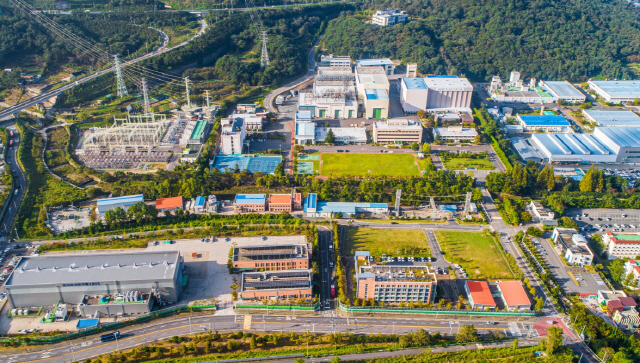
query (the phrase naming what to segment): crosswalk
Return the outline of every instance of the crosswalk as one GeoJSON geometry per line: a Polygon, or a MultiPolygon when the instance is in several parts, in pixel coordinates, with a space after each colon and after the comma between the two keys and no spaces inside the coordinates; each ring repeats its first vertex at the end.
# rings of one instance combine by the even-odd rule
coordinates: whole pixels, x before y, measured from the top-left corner
{"type": "Polygon", "coordinates": [[[517,322],[510,322],[509,321],[508,326],[511,336],[520,337],[522,336],[522,334],[517,324],[517,322]]]}

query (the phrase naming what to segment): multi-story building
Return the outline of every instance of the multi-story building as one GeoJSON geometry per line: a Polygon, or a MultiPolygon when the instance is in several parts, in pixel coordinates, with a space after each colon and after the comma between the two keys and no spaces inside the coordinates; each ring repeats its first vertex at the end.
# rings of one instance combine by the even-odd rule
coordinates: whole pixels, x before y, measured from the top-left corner
{"type": "Polygon", "coordinates": [[[384,10],[378,10],[372,17],[371,23],[381,26],[391,26],[395,25],[399,23],[405,23],[408,18],[406,11],[402,11],[400,12],[396,9],[388,9],[384,10]]]}
{"type": "Polygon", "coordinates": [[[356,297],[365,300],[373,299],[373,300],[391,304],[410,301],[428,303],[432,302],[435,298],[437,282],[435,274],[429,271],[427,266],[396,266],[388,264],[384,265],[371,264],[369,260],[369,251],[357,251],[355,258],[357,269],[356,273],[357,287],[356,297]]]}
{"type": "Polygon", "coordinates": [[[382,66],[356,66],[356,84],[359,100],[364,110],[364,118],[384,119],[388,118],[389,112],[389,95],[390,85],[386,75],[385,70],[382,66]]]}
{"type": "Polygon", "coordinates": [[[312,89],[302,90],[298,92],[298,110],[303,111],[310,111],[312,117],[327,118],[356,118],[358,109],[356,86],[355,85],[355,77],[351,67],[318,67],[318,74],[315,78],[312,89]]]}
{"type": "Polygon", "coordinates": [[[384,68],[386,75],[394,75],[395,65],[388,57],[383,59],[372,59],[356,60],[356,66],[361,67],[378,67],[382,66],[384,68]]]}
{"type": "Polygon", "coordinates": [[[294,193],[290,194],[271,194],[269,197],[269,203],[268,210],[271,212],[290,212],[296,209],[301,209],[301,193],[294,193]]]}
{"type": "Polygon", "coordinates": [[[402,108],[405,113],[416,113],[421,110],[426,110],[426,102],[429,90],[428,90],[423,78],[413,78],[403,77],[400,81],[400,99],[402,108]]]}
{"type": "Polygon", "coordinates": [[[564,256],[568,264],[582,266],[592,265],[594,255],[588,246],[588,242],[584,236],[580,234],[573,234],[570,239],[565,239],[563,235],[559,237],[561,249],[564,249],[564,256]]]}
{"type": "Polygon", "coordinates": [[[428,95],[426,101],[426,109],[436,112],[443,111],[471,111],[470,108],[473,88],[470,82],[465,78],[460,78],[453,76],[431,76],[423,78],[428,91],[428,95]]]}
{"type": "Polygon", "coordinates": [[[242,300],[259,301],[266,300],[297,300],[302,299],[308,301],[312,300],[312,270],[287,270],[285,271],[251,272],[246,272],[242,274],[242,283],[240,289],[239,298],[242,300]]]}
{"type": "Polygon", "coordinates": [[[306,243],[271,243],[268,245],[244,246],[236,246],[233,250],[233,271],[274,271],[304,269],[309,269],[310,263],[311,251],[310,246],[306,243]]]}
{"type": "Polygon", "coordinates": [[[634,258],[640,254],[640,233],[629,233],[607,232],[603,235],[603,241],[607,249],[608,257],[609,259],[624,258],[634,258]]]}
{"type": "Polygon", "coordinates": [[[487,282],[485,281],[476,281],[467,280],[465,283],[464,288],[468,298],[468,302],[472,308],[486,308],[495,309],[497,305],[496,304],[493,298],[492,293],[487,282]]]}
{"type": "Polygon", "coordinates": [[[531,302],[521,282],[519,281],[499,281],[497,284],[498,291],[500,291],[500,296],[505,307],[509,310],[531,310],[531,302]]]}
{"type": "Polygon", "coordinates": [[[438,141],[457,142],[465,141],[468,142],[473,142],[478,133],[475,128],[465,128],[461,126],[451,126],[453,127],[441,128],[433,128],[432,131],[434,139],[438,141]]]}
{"type": "Polygon", "coordinates": [[[351,60],[349,56],[336,56],[332,54],[328,55],[322,55],[321,58],[321,66],[324,67],[350,67],[351,65],[351,60]]]}
{"type": "Polygon", "coordinates": [[[415,121],[404,119],[392,119],[386,121],[374,122],[373,129],[373,139],[375,143],[385,144],[404,143],[421,143],[423,135],[423,128],[421,124],[415,121]]]}
{"type": "Polygon", "coordinates": [[[633,275],[633,279],[630,285],[628,286],[632,287],[636,287],[640,286],[640,260],[630,259],[628,259],[624,266],[625,268],[625,276],[628,276],[629,274],[633,275]]]}
{"type": "Polygon", "coordinates": [[[237,194],[234,203],[234,212],[238,213],[253,212],[266,212],[266,194],[237,194]]]}
{"type": "Polygon", "coordinates": [[[221,154],[229,155],[242,154],[246,136],[246,125],[243,118],[229,118],[222,121],[220,151],[221,154]]]}
{"type": "Polygon", "coordinates": [[[529,207],[532,212],[533,216],[537,218],[539,221],[548,220],[553,220],[555,216],[555,213],[549,209],[544,207],[539,201],[531,201],[529,205],[529,207]]]}

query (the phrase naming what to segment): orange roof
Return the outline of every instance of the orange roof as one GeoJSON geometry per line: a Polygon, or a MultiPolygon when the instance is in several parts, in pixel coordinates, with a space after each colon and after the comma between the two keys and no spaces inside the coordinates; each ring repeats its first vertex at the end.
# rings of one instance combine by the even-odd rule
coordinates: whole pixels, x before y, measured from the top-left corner
{"type": "Polygon", "coordinates": [[[296,202],[300,202],[302,200],[301,195],[301,193],[295,193],[295,200],[296,202]]]}
{"type": "Polygon", "coordinates": [[[179,197],[165,198],[157,199],[156,202],[156,209],[165,209],[182,208],[183,206],[183,199],[180,195],[179,197]]]}
{"type": "Polygon", "coordinates": [[[528,297],[526,293],[522,284],[518,281],[505,281],[497,283],[499,288],[502,293],[504,300],[508,306],[531,305],[531,302],[528,297]]]}
{"type": "Polygon", "coordinates": [[[282,204],[291,203],[291,194],[272,194],[271,193],[269,202],[275,204],[282,204]]]}
{"type": "Polygon", "coordinates": [[[472,299],[474,304],[495,306],[496,304],[493,298],[487,282],[481,281],[467,281],[466,283],[472,299]]]}

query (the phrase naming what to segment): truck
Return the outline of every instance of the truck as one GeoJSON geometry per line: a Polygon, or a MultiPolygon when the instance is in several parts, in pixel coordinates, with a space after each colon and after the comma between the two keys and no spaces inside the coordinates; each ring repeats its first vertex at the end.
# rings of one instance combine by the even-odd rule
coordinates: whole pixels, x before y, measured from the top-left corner
{"type": "Polygon", "coordinates": [[[116,332],[105,334],[100,336],[100,341],[102,342],[111,341],[121,337],[121,335],[118,330],[116,332]]]}
{"type": "Polygon", "coordinates": [[[331,284],[331,298],[335,298],[335,284],[331,284]]]}
{"type": "Polygon", "coordinates": [[[282,95],[280,95],[276,97],[275,102],[276,105],[282,105],[282,104],[284,101],[284,96],[282,95]]]}

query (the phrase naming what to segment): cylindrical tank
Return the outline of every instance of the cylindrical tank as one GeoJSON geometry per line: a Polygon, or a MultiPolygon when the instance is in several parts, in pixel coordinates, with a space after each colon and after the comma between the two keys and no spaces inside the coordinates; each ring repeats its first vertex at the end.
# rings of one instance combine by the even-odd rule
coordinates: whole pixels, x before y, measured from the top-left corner
{"type": "Polygon", "coordinates": [[[15,308],[11,310],[11,315],[14,316],[17,314],[17,308],[16,310],[15,308]]]}

